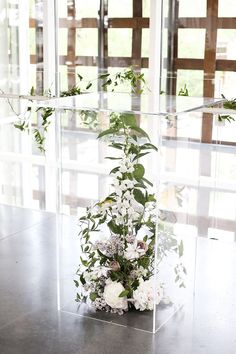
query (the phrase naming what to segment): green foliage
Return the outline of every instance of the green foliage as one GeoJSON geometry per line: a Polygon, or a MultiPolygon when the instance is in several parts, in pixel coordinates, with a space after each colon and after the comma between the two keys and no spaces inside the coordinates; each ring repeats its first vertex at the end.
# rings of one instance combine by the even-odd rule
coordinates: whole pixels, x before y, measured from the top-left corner
{"type": "Polygon", "coordinates": [[[145,172],[144,166],[140,164],[135,164],[134,167],[134,174],[133,172],[134,177],[137,181],[141,181],[144,176],[145,172]]]}
{"type": "Polygon", "coordinates": [[[128,68],[123,71],[117,73],[113,76],[108,73],[103,74],[98,77],[102,82],[102,88],[106,90],[111,89],[112,93],[113,92],[115,88],[122,84],[126,82],[130,84],[132,93],[139,94],[143,92],[146,87],[146,82],[144,76],[144,74],[136,71],[133,67],[128,68]]]}
{"type": "Polygon", "coordinates": [[[229,109],[236,110],[236,98],[235,98],[231,100],[226,99],[226,98],[223,94],[221,95],[223,99],[225,99],[224,103],[223,101],[223,106],[225,109],[229,109]]]}
{"type": "MultiPolygon", "coordinates": [[[[139,87],[146,85],[144,77],[144,74],[137,73],[132,67],[115,74],[114,76],[108,73],[99,75],[97,79],[87,82],[83,91],[82,88],[84,81],[83,77],[79,74],[77,75],[79,83],[67,90],[61,92],[59,97],[68,97],[82,94],[91,88],[95,82],[102,81],[102,86],[105,91],[110,87],[113,92],[115,87],[117,87],[125,82],[130,83],[132,92],[137,93],[141,93],[144,89],[139,87]]],[[[54,108],[43,108],[41,107],[36,110],[40,115],[38,126],[33,129],[33,136],[38,148],[41,152],[45,153],[45,140],[47,131],[50,124],[52,116],[55,110],[54,108]]],[[[87,110],[83,110],[79,112],[81,120],[86,127],[93,128],[97,128],[97,114],[95,111],[87,110]]],[[[32,112],[32,108],[28,106],[25,116],[20,118],[14,125],[15,128],[20,130],[29,132],[30,126],[30,116],[32,112]]],[[[123,114],[118,116],[119,124],[123,121],[124,125],[135,127],[134,129],[139,129],[136,125],[135,115],[130,114],[123,114]]],[[[36,96],[36,91],[33,86],[30,91],[30,96],[36,96]]],[[[52,97],[51,91],[49,90],[44,93],[44,96],[49,98],[52,97]]],[[[115,122],[116,116],[114,113],[110,120],[115,122]]],[[[144,131],[139,131],[140,135],[144,135],[144,131]]],[[[9,100],[9,104],[14,112],[15,112],[9,100]]],[[[116,133],[116,129],[115,131],[110,134],[116,133]]]]}
{"type": "Polygon", "coordinates": [[[119,295],[119,297],[125,297],[129,294],[129,290],[126,290],[122,291],[119,295]]]}
{"type": "Polygon", "coordinates": [[[183,88],[180,88],[178,95],[179,96],[189,96],[189,92],[187,88],[187,87],[186,83],[183,88]]]}
{"type": "MultiPolygon", "coordinates": [[[[226,99],[226,98],[223,94],[220,96],[226,100],[223,103],[223,107],[226,109],[236,110],[236,98],[235,98],[231,100],[226,99]]],[[[233,121],[235,121],[235,118],[228,114],[224,115],[218,115],[218,121],[220,122],[227,121],[231,123],[233,121]]]]}

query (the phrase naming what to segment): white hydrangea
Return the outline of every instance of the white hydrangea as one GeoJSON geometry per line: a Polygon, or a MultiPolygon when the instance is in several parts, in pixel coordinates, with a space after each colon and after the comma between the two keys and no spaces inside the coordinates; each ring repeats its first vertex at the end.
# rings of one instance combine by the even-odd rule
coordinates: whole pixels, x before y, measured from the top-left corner
{"type": "MultiPolygon", "coordinates": [[[[141,311],[148,310],[153,310],[154,303],[154,281],[155,280],[151,279],[144,281],[142,278],[138,281],[140,282],[138,287],[133,293],[133,295],[134,305],[136,309],[141,311]]],[[[160,283],[161,282],[157,282],[155,289],[156,289],[155,300],[156,305],[159,304],[163,297],[163,289],[160,283]]]]}

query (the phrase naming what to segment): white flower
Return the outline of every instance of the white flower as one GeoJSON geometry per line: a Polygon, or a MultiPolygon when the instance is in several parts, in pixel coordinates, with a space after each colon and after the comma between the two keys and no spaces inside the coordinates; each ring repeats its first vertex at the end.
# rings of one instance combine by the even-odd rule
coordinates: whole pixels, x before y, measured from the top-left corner
{"type": "Polygon", "coordinates": [[[123,225],[124,223],[124,218],[123,217],[118,215],[116,219],[116,223],[119,225],[123,225]]]}
{"type": "Polygon", "coordinates": [[[126,216],[127,212],[127,209],[124,207],[122,207],[120,211],[120,212],[123,217],[126,216]]]}
{"type": "Polygon", "coordinates": [[[105,301],[111,308],[122,309],[127,309],[128,305],[127,301],[127,297],[119,297],[120,293],[125,290],[125,289],[122,284],[116,281],[112,281],[109,279],[106,283],[104,290],[103,296],[105,301]]]}
{"type": "Polygon", "coordinates": [[[124,256],[127,260],[136,259],[142,256],[146,253],[148,249],[148,245],[144,242],[143,241],[139,241],[135,240],[133,243],[129,243],[125,251],[124,256]]]}
{"type": "Polygon", "coordinates": [[[136,212],[142,213],[144,208],[143,205],[142,205],[139,203],[134,199],[132,199],[131,202],[131,204],[133,208],[136,212]]]}
{"type": "Polygon", "coordinates": [[[86,271],[83,272],[83,277],[86,283],[90,282],[92,277],[92,274],[90,272],[86,271]]]}
{"type": "Polygon", "coordinates": [[[122,178],[122,173],[118,171],[114,174],[114,178],[118,179],[116,178],[122,178]]]}
{"type": "Polygon", "coordinates": [[[150,280],[143,281],[143,279],[138,280],[140,283],[138,287],[133,293],[134,305],[136,309],[141,311],[148,310],[153,310],[154,302],[154,288],[157,291],[155,297],[155,304],[159,304],[161,300],[163,297],[163,289],[161,286],[160,282],[157,283],[155,288],[154,284],[154,280],[152,279],[148,279],[150,280]]]}
{"type": "Polygon", "coordinates": [[[114,179],[113,182],[113,186],[115,187],[119,187],[120,183],[118,179],[114,179]]]}
{"type": "Polygon", "coordinates": [[[123,180],[122,182],[126,187],[126,189],[132,189],[134,186],[134,182],[132,180],[126,179],[127,180],[123,180]]]}
{"type": "Polygon", "coordinates": [[[93,271],[93,275],[94,277],[99,278],[103,276],[105,277],[107,276],[107,272],[109,269],[105,267],[99,266],[97,266],[93,271]]]}
{"type": "Polygon", "coordinates": [[[121,165],[120,168],[120,172],[122,173],[126,173],[127,171],[127,167],[125,165],[121,165]]]}
{"type": "Polygon", "coordinates": [[[125,251],[124,256],[127,260],[135,259],[140,257],[140,254],[137,248],[137,242],[136,242],[132,244],[129,243],[125,251]]]}
{"type": "Polygon", "coordinates": [[[122,191],[120,187],[119,185],[119,187],[115,187],[115,192],[120,198],[122,195],[122,191]]]}
{"type": "Polygon", "coordinates": [[[128,200],[129,201],[133,199],[133,197],[132,193],[128,190],[124,193],[124,198],[128,200]]]}

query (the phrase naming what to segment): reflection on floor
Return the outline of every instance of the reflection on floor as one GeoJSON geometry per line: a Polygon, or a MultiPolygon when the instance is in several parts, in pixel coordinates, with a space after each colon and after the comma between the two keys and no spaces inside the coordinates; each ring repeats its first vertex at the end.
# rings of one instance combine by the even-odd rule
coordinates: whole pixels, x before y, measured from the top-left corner
{"type": "MultiPolygon", "coordinates": [[[[223,354],[236,354],[236,338],[235,334],[236,322],[236,269],[235,265],[236,253],[236,245],[207,239],[199,238],[197,243],[198,253],[194,301],[185,306],[154,336],[128,328],[121,327],[80,317],[63,312],[58,312],[57,305],[57,262],[56,258],[57,246],[56,219],[53,214],[34,212],[30,210],[7,207],[2,205],[0,211],[0,354],[7,354],[119,354],[223,354]]],[[[70,218],[65,218],[66,232],[62,237],[74,238],[77,230],[75,220],[70,218]]],[[[67,259],[71,266],[76,260],[67,259]]],[[[71,251],[65,247],[65,253],[71,251]]]]}

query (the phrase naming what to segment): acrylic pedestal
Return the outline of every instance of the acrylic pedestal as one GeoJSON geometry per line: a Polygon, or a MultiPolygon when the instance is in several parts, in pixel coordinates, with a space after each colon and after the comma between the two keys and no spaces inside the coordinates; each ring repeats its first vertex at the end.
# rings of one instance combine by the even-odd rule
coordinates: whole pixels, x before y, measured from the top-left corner
{"type": "MultiPolygon", "coordinates": [[[[150,98],[131,97],[130,95],[97,94],[81,97],[33,102],[35,106],[53,107],[56,111],[56,148],[58,154],[54,164],[50,163],[51,171],[57,171],[57,183],[48,185],[47,189],[58,189],[58,306],[60,310],[76,315],[151,332],[155,332],[168,321],[177,321],[184,313],[185,304],[192,301],[195,284],[196,265],[198,264],[198,236],[222,240],[231,237],[230,222],[225,229],[219,213],[225,213],[218,208],[222,200],[222,193],[231,191],[235,192],[235,179],[232,168],[226,164],[228,157],[235,153],[234,148],[223,143],[229,129],[233,132],[235,123],[220,125],[216,120],[218,109],[214,111],[215,117],[213,128],[214,145],[201,143],[202,112],[189,112],[196,110],[209,110],[205,107],[216,102],[212,99],[208,100],[199,98],[177,97],[162,97],[157,109],[150,98]],[[142,159],[150,178],[155,184],[159,210],[165,217],[165,223],[172,226],[179,240],[183,239],[184,247],[183,262],[187,269],[187,275],[185,281],[186,289],[179,290],[174,283],[173,267],[177,259],[168,257],[160,269],[160,277],[165,284],[166,292],[173,304],[163,306],[158,304],[155,319],[152,312],[130,312],[122,316],[100,312],[93,313],[81,306],[78,313],[78,304],[74,302],[76,291],[73,281],[79,261],[80,251],[78,233],[78,217],[83,214],[86,206],[99,199],[106,193],[109,185],[109,171],[111,166],[105,158],[109,152],[105,143],[99,143],[96,138],[98,131],[109,125],[109,113],[114,112],[122,113],[121,104],[124,111],[135,115],[141,127],[149,133],[151,140],[159,149],[158,153],[142,159]],[[81,121],[81,110],[88,119],[85,127],[81,121]],[[94,125],[94,117],[98,117],[99,121],[98,127],[94,125]],[[210,218],[207,213],[206,204],[210,209],[210,218]]],[[[43,164],[44,156],[26,156],[23,150],[16,154],[5,142],[2,147],[0,160],[3,165],[16,163],[24,168],[26,175],[19,174],[20,187],[28,180],[23,176],[28,176],[29,168],[38,163],[43,164]]],[[[6,127],[9,127],[9,133],[21,138],[21,133],[14,130],[11,125],[14,120],[13,113],[8,109],[1,118],[0,127],[2,136],[6,138],[6,127]]],[[[8,194],[6,175],[1,174],[2,202],[14,203],[8,194]]],[[[28,106],[30,102],[19,99],[14,102],[19,107],[28,106]]],[[[25,198],[18,202],[24,206],[30,206],[25,198]]],[[[30,143],[30,135],[27,141],[23,139],[24,146],[30,143]]],[[[2,99],[5,103],[7,98],[2,99]]]]}
{"type": "MultiPolygon", "coordinates": [[[[61,150],[59,159],[61,163],[60,180],[60,214],[73,215],[65,217],[59,216],[58,230],[59,240],[58,255],[59,277],[59,310],[79,316],[122,326],[126,326],[152,333],[157,332],[164,324],[182,314],[184,304],[192,300],[195,284],[195,270],[197,258],[197,250],[198,222],[201,227],[200,223],[196,217],[195,232],[183,232],[183,228],[189,224],[188,202],[192,197],[192,188],[198,193],[201,188],[202,179],[201,172],[188,168],[193,160],[192,153],[193,149],[201,151],[201,137],[195,147],[187,132],[195,125],[196,133],[201,131],[201,118],[190,112],[215,103],[215,99],[161,96],[157,106],[147,97],[136,97],[126,94],[108,94],[102,93],[64,99],[55,101],[58,117],[60,121],[60,142],[61,150]],[[103,200],[109,190],[111,182],[109,171],[116,166],[105,159],[106,155],[111,157],[110,140],[102,141],[97,140],[98,132],[109,128],[111,114],[134,116],[138,125],[150,136],[150,141],[158,147],[158,153],[142,158],[148,178],[154,185],[154,192],[158,201],[158,212],[162,219],[163,227],[172,227],[180,243],[181,239],[184,246],[184,254],[181,260],[187,269],[187,274],[184,281],[186,288],[180,289],[176,286],[174,268],[178,259],[174,256],[169,256],[153,271],[164,284],[165,292],[169,300],[154,306],[154,311],[131,311],[121,315],[114,314],[93,310],[84,303],[78,304],[74,302],[76,291],[73,281],[81,256],[79,239],[74,236],[78,233],[77,220],[79,216],[83,215],[85,208],[99,200],[103,200]],[[176,163],[177,155],[182,161],[186,174],[180,168],[176,163]],[[72,222],[73,233],[67,226],[72,222]],[[182,208],[181,213],[177,210],[182,208]]],[[[158,236],[163,232],[160,226],[158,236]]],[[[157,235],[156,244],[160,241],[157,235]]]]}

